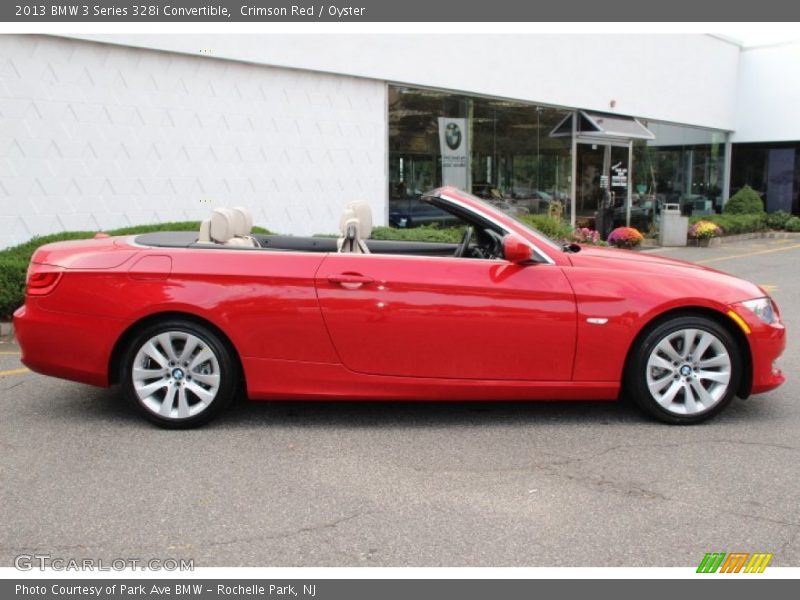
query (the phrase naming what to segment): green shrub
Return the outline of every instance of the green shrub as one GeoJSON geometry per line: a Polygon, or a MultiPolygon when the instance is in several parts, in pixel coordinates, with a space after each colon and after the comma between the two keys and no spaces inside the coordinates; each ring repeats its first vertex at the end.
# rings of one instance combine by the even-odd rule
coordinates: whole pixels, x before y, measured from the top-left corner
{"type": "Polygon", "coordinates": [[[800,217],[794,216],[787,220],[784,227],[786,231],[795,232],[800,232],[800,217]]]}
{"type": "Polygon", "coordinates": [[[521,221],[537,230],[546,236],[556,241],[568,239],[572,236],[573,230],[570,224],[560,219],[556,219],[546,215],[523,215],[517,218],[521,221]]]}
{"type": "Polygon", "coordinates": [[[719,226],[723,231],[723,235],[731,235],[761,231],[766,228],[766,218],[764,213],[760,214],[719,214],[690,217],[690,224],[694,224],[702,220],[709,221],[719,226]]]}
{"type": "Polygon", "coordinates": [[[411,228],[397,228],[382,226],[373,228],[370,239],[385,240],[412,241],[427,242],[456,243],[460,242],[464,231],[463,227],[447,227],[441,228],[434,224],[411,228]]]}
{"type": "Polygon", "coordinates": [[[13,311],[23,303],[26,273],[28,265],[28,261],[21,256],[0,256],[0,320],[9,320],[13,311]]]}
{"type": "MultiPolygon", "coordinates": [[[[25,243],[0,251],[0,320],[9,320],[15,309],[23,303],[25,280],[28,265],[32,256],[36,249],[43,245],[56,242],[92,238],[98,232],[92,231],[68,231],[33,238],[25,243]]],[[[127,235],[160,231],[199,231],[200,222],[170,222],[157,224],[128,227],[110,230],[105,232],[112,236],[127,235]]],[[[253,233],[270,233],[266,229],[259,227],[253,227],[253,233]]]]}
{"type": "Polygon", "coordinates": [[[793,217],[790,213],[780,210],[766,215],[766,224],[768,228],[779,230],[785,229],[786,223],[793,217]]]}
{"type": "Polygon", "coordinates": [[[744,185],[734,196],[732,196],[724,206],[723,212],[727,214],[760,214],[764,213],[764,206],[759,194],[748,185],[744,185]]]}

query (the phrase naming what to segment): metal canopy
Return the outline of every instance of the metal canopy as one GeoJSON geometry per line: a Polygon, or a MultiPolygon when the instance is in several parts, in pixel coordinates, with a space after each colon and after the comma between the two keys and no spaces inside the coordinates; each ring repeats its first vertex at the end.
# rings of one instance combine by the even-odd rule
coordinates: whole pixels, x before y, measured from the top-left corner
{"type": "Polygon", "coordinates": [[[565,117],[550,133],[550,137],[566,137],[572,135],[572,122],[574,115],[578,114],[577,134],[588,136],[595,140],[618,140],[641,139],[650,140],[655,139],[655,135],[640,122],[636,118],[596,113],[580,110],[565,117]]]}

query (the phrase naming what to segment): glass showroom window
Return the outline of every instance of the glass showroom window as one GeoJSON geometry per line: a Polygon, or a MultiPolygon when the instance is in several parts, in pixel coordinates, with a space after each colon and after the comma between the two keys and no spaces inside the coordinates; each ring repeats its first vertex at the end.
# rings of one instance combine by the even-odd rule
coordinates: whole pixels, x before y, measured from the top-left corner
{"type": "Polygon", "coordinates": [[[780,210],[800,215],[800,143],[745,144],[734,144],[732,149],[731,194],[735,193],[745,185],[749,185],[761,195],[768,213],[780,210]]]}
{"type": "Polygon", "coordinates": [[[634,141],[634,185],[631,211],[646,216],[651,228],[657,228],[663,206],[668,203],[680,205],[682,213],[686,215],[704,215],[721,212],[724,200],[722,196],[724,169],[726,133],[721,131],[642,121],[656,135],[654,140],[634,141]]]}
{"type": "Polygon", "coordinates": [[[455,185],[486,199],[512,214],[558,212],[568,217],[571,164],[571,145],[569,139],[551,137],[550,132],[569,113],[565,110],[503,100],[465,96],[432,90],[389,86],[389,174],[390,224],[399,227],[411,227],[431,223],[447,224],[445,216],[418,201],[421,193],[441,185],[455,185]]]}

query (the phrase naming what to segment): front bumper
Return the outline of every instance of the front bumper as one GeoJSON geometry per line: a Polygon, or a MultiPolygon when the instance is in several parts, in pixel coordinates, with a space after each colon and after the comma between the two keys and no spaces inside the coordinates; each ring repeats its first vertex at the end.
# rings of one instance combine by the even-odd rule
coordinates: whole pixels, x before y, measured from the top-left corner
{"type": "Polygon", "coordinates": [[[749,342],[752,360],[752,380],[750,394],[756,394],[763,393],[776,388],[785,382],[785,376],[776,363],[786,347],[786,331],[784,325],[780,322],[770,325],[763,322],[748,309],[740,304],[736,304],[731,308],[746,323],[750,330],[745,336],[749,342]]]}

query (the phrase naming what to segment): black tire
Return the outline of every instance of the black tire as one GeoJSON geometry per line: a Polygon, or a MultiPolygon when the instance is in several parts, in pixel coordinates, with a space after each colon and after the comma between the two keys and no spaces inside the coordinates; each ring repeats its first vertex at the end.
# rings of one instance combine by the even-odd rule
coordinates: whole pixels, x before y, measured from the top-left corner
{"type": "Polygon", "coordinates": [[[181,429],[196,427],[205,424],[226,408],[237,394],[239,379],[238,365],[233,356],[233,351],[220,335],[208,327],[188,320],[170,319],[149,326],[138,332],[125,349],[121,363],[120,381],[126,398],[145,418],[164,428],[181,429]],[[178,362],[167,360],[170,350],[178,362]],[[155,361],[153,354],[158,360],[165,359],[165,366],[155,361]],[[148,346],[148,342],[154,342],[154,349],[148,346]],[[134,375],[134,367],[138,367],[136,379],[134,375]],[[146,394],[150,389],[154,390],[152,394],[146,394]]]}
{"type": "Polygon", "coordinates": [[[660,323],[645,334],[633,350],[626,374],[624,385],[626,396],[634,401],[647,415],[666,423],[683,425],[703,422],[719,414],[734,398],[741,382],[743,363],[741,350],[735,337],[723,326],[712,319],[693,315],[676,317],[660,323]],[[703,351],[701,357],[691,357],[692,347],[685,357],[700,363],[712,363],[718,356],[723,361],[726,352],[731,367],[709,367],[706,371],[701,368],[694,369],[691,360],[673,361],[673,371],[647,365],[655,351],[661,359],[667,356],[656,350],[665,340],[675,350],[674,339],[680,344],[681,332],[688,331],[699,331],[692,346],[697,350],[699,337],[709,333],[717,342],[703,351]],[[701,384],[705,390],[719,396],[714,402],[689,414],[680,414],[680,410],[690,411],[685,395],[687,390],[678,391],[674,401],[666,403],[673,409],[664,408],[651,391],[648,382],[648,368],[652,378],[654,372],[664,377],[653,381],[653,386],[664,380],[667,394],[673,384],[678,390],[685,380],[692,403],[701,395],[694,391],[701,384]],[[708,386],[702,383],[705,374],[716,375],[714,368],[730,373],[726,388],[722,388],[722,383],[710,382],[708,386]],[[692,368],[688,376],[684,378],[686,366],[692,368]]]}

